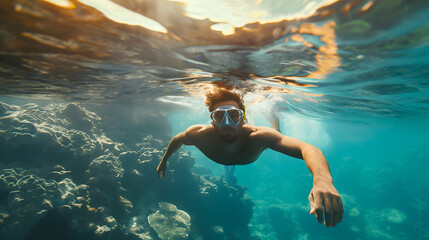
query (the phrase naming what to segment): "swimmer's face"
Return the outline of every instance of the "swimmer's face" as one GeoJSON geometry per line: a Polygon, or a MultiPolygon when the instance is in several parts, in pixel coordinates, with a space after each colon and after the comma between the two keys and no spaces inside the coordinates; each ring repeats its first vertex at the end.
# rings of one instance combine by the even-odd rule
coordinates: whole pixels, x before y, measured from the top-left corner
{"type": "MultiPolygon", "coordinates": [[[[241,122],[236,126],[229,126],[221,128],[216,125],[215,123],[211,122],[211,123],[215,130],[217,135],[225,142],[231,143],[235,141],[240,135],[242,130],[242,127],[244,123],[242,119],[241,122]]],[[[215,105],[213,109],[217,109],[221,106],[228,105],[236,106],[234,107],[239,108],[238,104],[234,101],[230,100],[230,101],[219,102],[219,103],[215,105]]]]}

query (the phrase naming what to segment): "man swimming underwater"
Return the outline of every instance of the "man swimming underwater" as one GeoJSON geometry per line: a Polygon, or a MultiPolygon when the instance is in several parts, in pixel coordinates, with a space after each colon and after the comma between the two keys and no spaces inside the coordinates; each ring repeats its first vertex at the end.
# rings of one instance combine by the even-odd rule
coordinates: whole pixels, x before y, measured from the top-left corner
{"type": "Polygon", "coordinates": [[[206,94],[206,104],[209,108],[211,120],[211,125],[195,125],[191,126],[185,131],[173,137],[162,159],[157,168],[158,175],[162,178],[165,174],[168,158],[184,144],[196,146],[202,153],[215,162],[220,164],[232,166],[249,164],[257,160],[261,153],[268,148],[296,158],[303,159],[313,175],[313,187],[310,193],[309,198],[311,206],[310,214],[316,214],[317,221],[321,224],[324,220],[326,227],[334,227],[341,222],[343,215],[343,207],[341,198],[334,186],[327,161],[319,149],[311,145],[296,139],[283,135],[279,132],[271,128],[251,126],[244,123],[245,118],[243,101],[240,95],[236,93],[223,88],[216,88],[206,94]]]}

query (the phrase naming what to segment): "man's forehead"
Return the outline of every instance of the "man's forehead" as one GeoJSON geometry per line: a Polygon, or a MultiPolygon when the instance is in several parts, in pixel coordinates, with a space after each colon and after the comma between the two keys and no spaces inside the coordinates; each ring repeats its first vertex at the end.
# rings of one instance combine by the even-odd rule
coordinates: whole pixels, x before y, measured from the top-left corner
{"type": "Polygon", "coordinates": [[[232,100],[228,100],[230,101],[223,101],[218,103],[214,105],[214,109],[216,109],[220,107],[220,106],[229,105],[236,106],[234,107],[239,108],[238,103],[232,100]]]}

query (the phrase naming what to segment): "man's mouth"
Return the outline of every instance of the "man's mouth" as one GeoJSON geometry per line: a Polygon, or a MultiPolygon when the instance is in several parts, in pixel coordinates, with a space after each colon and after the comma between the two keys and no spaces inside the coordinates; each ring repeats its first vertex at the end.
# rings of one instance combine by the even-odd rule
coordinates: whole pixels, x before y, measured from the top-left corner
{"type": "Polygon", "coordinates": [[[228,132],[233,132],[234,130],[234,128],[232,127],[226,127],[222,128],[223,131],[228,132]]]}

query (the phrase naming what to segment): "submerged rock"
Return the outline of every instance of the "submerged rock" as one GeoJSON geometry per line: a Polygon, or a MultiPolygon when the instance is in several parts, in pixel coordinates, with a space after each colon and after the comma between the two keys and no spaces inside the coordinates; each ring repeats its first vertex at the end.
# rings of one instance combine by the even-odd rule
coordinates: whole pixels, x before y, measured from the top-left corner
{"type": "Polygon", "coordinates": [[[94,129],[98,125],[101,118],[96,115],[95,113],[91,112],[80,106],[80,104],[76,103],[69,103],[62,109],[60,111],[58,115],[63,116],[66,120],[67,118],[67,125],[71,128],[85,131],[89,131],[94,129]]]}
{"type": "Polygon", "coordinates": [[[406,214],[403,212],[397,209],[393,208],[384,208],[381,213],[381,216],[387,220],[388,222],[395,223],[400,224],[398,223],[403,223],[407,218],[406,214]]]}
{"type": "Polygon", "coordinates": [[[114,154],[109,153],[108,155],[103,155],[95,159],[91,162],[89,166],[88,171],[90,177],[90,181],[99,184],[99,188],[109,187],[112,185],[114,185],[120,181],[122,177],[124,169],[121,167],[121,163],[119,162],[118,158],[113,155],[114,154]]]}
{"type": "Polygon", "coordinates": [[[153,239],[150,233],[150,228],[148,225],[147,219],[146,215],[142,214],[143,215],[139,215],[132,218],[129,225],[130,225],[128,230],[130,234],[131,235],[136,236],[137,239],[146,240],[151,240],[153,239]]]}
{"type": "Polygon", "coordinates": [[[52,104],[45,107],[41,107],[35,104],[28,104],[20,107],[14,106],[2,105],[3,113],[0,119],[0,157],[3,165],[12,164],[18,167],[47,168],[52,167],[58,164],[63,165],[65,169],[73,171],[73,174],[83,174],[84,168],[92,159],[98,157],[107,150],[116,152],[125,150],[124,146],[118,143],[114,143],[107,138],[101,130],[96,127],[101,120],[97,115],[86,110],[79,105],[71,103],[69,104],[52,104]]]}
{"type": "Polygon", "coordinates": [[[150,226],[156,231],[158,235],[161,240],[184,240],[188,237],[190,229],[191,223],[191,219],[189,215],[185,212],[179,209],[174,205],[170,203],[164,202],[159,202],[159,210],[152,214],[148,216],[148,221],[150,226]]]}
{"type": "MultiPolygon", "coordinates": [[[[237,239],[249,239],[249,230],[247,225],[252,215],[253,202],[245,193],[245,188],[238,185],[229,183],[220,177],[203,177],[193,172],[194,159],[189,153],[179,152],[170,157],[166,177],[161,180],[157,177],[156,168],[164,153],[167,142],[151,135],[142,135],[140,144],[132,142],[121,143],[115,142],[100,128],[102,119],[78,104],[53,104],[43,107],[33,104],[21,106],[11,106],[0,103],[0,160],[0,210],[0,239],[53,239],[61,239],[63,235],[71,239],[157,239],[157,234],[162,239],[227,239],[229,235],[237,239]],[[193,223],[198,232],[190,232],[190,214],[193,219],[193,223]],[[52,224],[62,225],[59,231],[51,231],[52,224]],[[166,202],[178,203],[185,212],[166,202]]],[[[152,131],[165,134],[165,128],[152,131]]]]}
{"type": "Polygon", "coordinates": [[[61,193],[56,182],[52,180],[47,180],[40,178],[29,171],[24,171],[20,169],[5,169],[0,172],[0,191],[3,196],[1,198],[7,198],[6,206],[0,206],[0,208],[5,208],[7,211],[7,221],[3,221],[0,225],[2,230],[0,235],[6,235],[13,239],[23,237],[30,231],[31,227],[40,220],[61,201],[61,193]]]}

